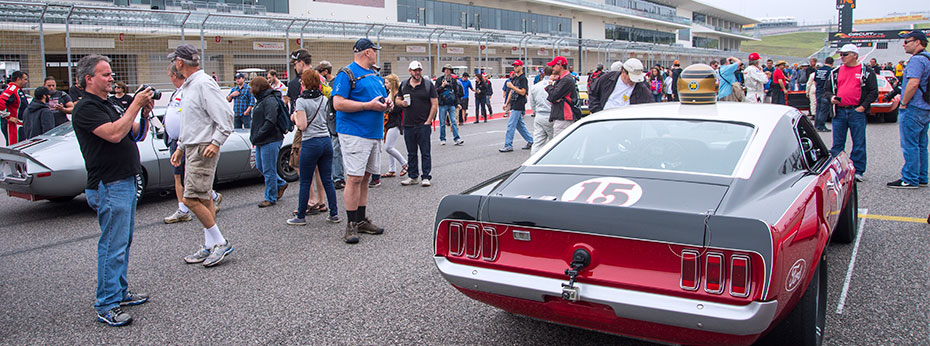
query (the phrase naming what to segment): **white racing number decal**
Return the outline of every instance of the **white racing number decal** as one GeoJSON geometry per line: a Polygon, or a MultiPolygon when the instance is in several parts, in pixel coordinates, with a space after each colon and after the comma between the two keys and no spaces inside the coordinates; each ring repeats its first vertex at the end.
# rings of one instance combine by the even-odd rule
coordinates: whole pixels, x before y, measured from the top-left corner
{"type": "Polygon", "coordinates": [[[562,201],[596,204],[624,206],[630,206],[634,204],[642,197],[643,191],[640,185],[631,180],[617,177],[600,177],[583,181],[576,184],[567,189],[561,196],[562,201]]]}

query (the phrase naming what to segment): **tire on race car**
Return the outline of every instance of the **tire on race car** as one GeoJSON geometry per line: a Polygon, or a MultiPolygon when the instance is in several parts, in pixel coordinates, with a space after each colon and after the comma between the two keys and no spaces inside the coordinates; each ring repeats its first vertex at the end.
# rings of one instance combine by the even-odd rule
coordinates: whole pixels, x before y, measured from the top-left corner
{"type": "Polygon", "coordinates": [[[820,262],[814,270],[812,279],[801,299],[787,317],[755,345],[763,345],[821,346],[823,342],[823,333],[825,325],[828,282],[827,258],[825,251],[821,257],[820,262]]]}
{"type": "Polygon", "coordinates": [[[850,197],[840,214],[836,227],[831,238],[831,241],[843,244],[847,244],[851,242],[856,238],[858,231],[859,218],[858,217],[858,197],[857,186],[854,181],[851,187],[850,197]]]}
{"type": "Polygon", "coordinates": [[[890,112],[884,113],[882,114],[884,122],[889,123],[896,123],[898,120],[898,109],[896,108],[890,112]]]}
{"type": "Polygon", "coordinates": [[[278,175],[283,179],[288,182],[293,182],[298,180],[299,176],[298,172],[295,168],[291,167],[289,162],[290,158],[291,146],[289,145],[282,148],[279,152],[277,171],[278,175]]]}

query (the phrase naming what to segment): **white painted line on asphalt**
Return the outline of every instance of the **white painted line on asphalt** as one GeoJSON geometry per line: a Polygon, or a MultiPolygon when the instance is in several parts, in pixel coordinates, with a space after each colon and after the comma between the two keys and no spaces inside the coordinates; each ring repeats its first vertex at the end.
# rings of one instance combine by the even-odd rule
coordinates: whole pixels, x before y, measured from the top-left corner
{"type": "MultiPolygon", "coordinates": [[[[853,250],[851,256],[846,276],[836,312],[838,314],[842,314],[845,305],[845,301],[847,296],[852,274],[853,272],[861,237],[864,231],[864,226],[865,218],[859,218],[859,228],[853,250]]],[[[859,214],[868,214],[868,209],[859,209],[859,214]]]]}

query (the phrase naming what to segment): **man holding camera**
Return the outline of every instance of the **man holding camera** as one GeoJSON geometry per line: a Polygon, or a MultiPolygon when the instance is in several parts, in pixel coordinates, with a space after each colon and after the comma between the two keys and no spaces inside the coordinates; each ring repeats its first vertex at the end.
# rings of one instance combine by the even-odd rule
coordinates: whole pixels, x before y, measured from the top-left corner
{"type": "Polygon", "coordinates": [[[338,136],[343,155],[343,162],[347,180],[344,191],[344,202],[348,220],[344,239],[346,243],[353,244],[359,241],[358,232],[370,234],[382,234],[384,229],[375,225],[366,215],[369,187],[366,183],[372,174],[380,174],[380,154],[382,150],[383,126],[384,112],[393,106],[393,101],[389,99],[382,79],[373,68],[377,58],[377,51],[382,48],[365,37],[357,41],[353,48],[355,61],[338,73],[333,81],[332,99],[335,110],[338,136]]]}
{"type": "Polygon", "coordinates": [[[217,265],[234,249],[223,236],[215,222],[215,207],[212,194],[212,186],[221,147],[232,131],[232,112],[225,100],[216,82],[200,68],[202,60],[196,48],[189,44],[179,46],[167,57],[174,64],[181,75],[188,76],[180,88],[183,95],[181,100],[182,120],[176,151],[171,155],[171,164],[176,167],[181,165],[183,156],[185,162],[184,191],[183,203],[195,214],[202,224],[205,238],[202,246],[193,254],[183,258],[188,264],[201,263],[206,267],[217,265]]]}
{"type": "Polygon", "coordinates": [[[833,70],[828,74],[824,89],[824,98],[828,100],[834,105],[835,111],[833,121],[833,145],[830,151],[832,155],[836,155],[845,148],[847,128],[852,138],[852,149],[850,153],[850,158],[854,164],[856,181],[862,181],[866,166],[867,159],[866,146],[866,115],[869,110],[871,103],[877,99],[878,91],[875,73],[870,68],[859,63],[858,58],[858,47],[853,44],[846,44],[839,49],[841,60],[843,64],[833,70]]]}
{"type": "Polygon", "coordinates": [[[98,320],[112,326],[121,326],[132,322],[131,316],[121,310],[121,306],[142,304],[148,300],[148,295],[129,292],[128,288],[127,275],[130,244],[133,236],[137,194],[136,176],[141,173],[140,156],[135,142],[145,138],[152,103],[153,89],[139,90],[128,108],[124,113],[107,101],[108,94],[112,89],[113,78],[108,57],[94,54],[83,57],[78,63],[76,70],[81,87],[85,90],[84,101],[78,103],[73,110],[73,126],[87,170],[87,187],[85,191],[89,205],[96,210],[101,233],[97,247],[97,283],[95,308],[98,320]]]}

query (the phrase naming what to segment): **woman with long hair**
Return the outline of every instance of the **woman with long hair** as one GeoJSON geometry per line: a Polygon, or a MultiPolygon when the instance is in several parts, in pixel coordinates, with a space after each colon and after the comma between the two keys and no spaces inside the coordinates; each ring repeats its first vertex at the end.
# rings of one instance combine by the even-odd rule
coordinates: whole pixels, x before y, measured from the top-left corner
{"type": "Polygon", "coordinates": [[[259,209],[275,205],[278,199],[282,197],[288,183],[277,174],[278,153],[281,147],[284,135],[278,124],[278,115],[281,105],[281,93],[271,88],[269,82],[263,77],[255,77],[248,83],[252,93],[256,99],[256,104],[252,110],[252,120],[250,132],[250,141],[255,147],[255,154],[256,168],[263,174],[266,188],[263,201],[258,204],[259,209]]]}
{"type": "Polygon", "coordinates": [[[285,222],[290,225],[306,225],[306,217],[314,176],[321,181],[327,197],[330,215],[326,220],[332,223],[340,222],[335,190],[332,177],[333,148],[330,140],[326,119],[327,99],[322,92],[320,75],[313,69],[305,69],[301,76],[301,83],[304,89],[295,103],[295,111],[292,115],[292,119],[302,132],[302,137],[300,153],[299,186],[297,213],[294,218],[289,219],[285,222]],[[318,174],[313,173],[318,170],[318,174]]]}
{"type": "Polygon", "coordinates": [[[114,104],[119,106],[125,110],[129,107],[133,99],[132,95],[127,95],[128,89],[126,84],[118,80],[113,88],[114,92],[114,96],[109,96],[109,101],[114,104]]]}
{"type": "MultiPolygon", "coordinates": [[[[402,135],[402,123],[403,107],[395,106],[387,111],[387,120],[385,123],[385,142],[384,149],[389,155],[389,171],[381,177],[397,177],[395,160],[401,165],[400,176],[406,175],[408,166],[406,160],[402,154],[395,148],[395,144],[399,136],[402,135]]],[[[400,84],[398,76],[394,74],[390,74],[384,78],[385,82],[385,86],[389,93],[390,100],[394,100],[400,89],[400,84]]]]}
{"type": "Polygon", "coordinates": [[[660,72],[657,67],[653,67],[650,71],[648,76],[650,88],[652,94],[655,102],[662,102],[663,92],[663,80],[660,72]]]}

